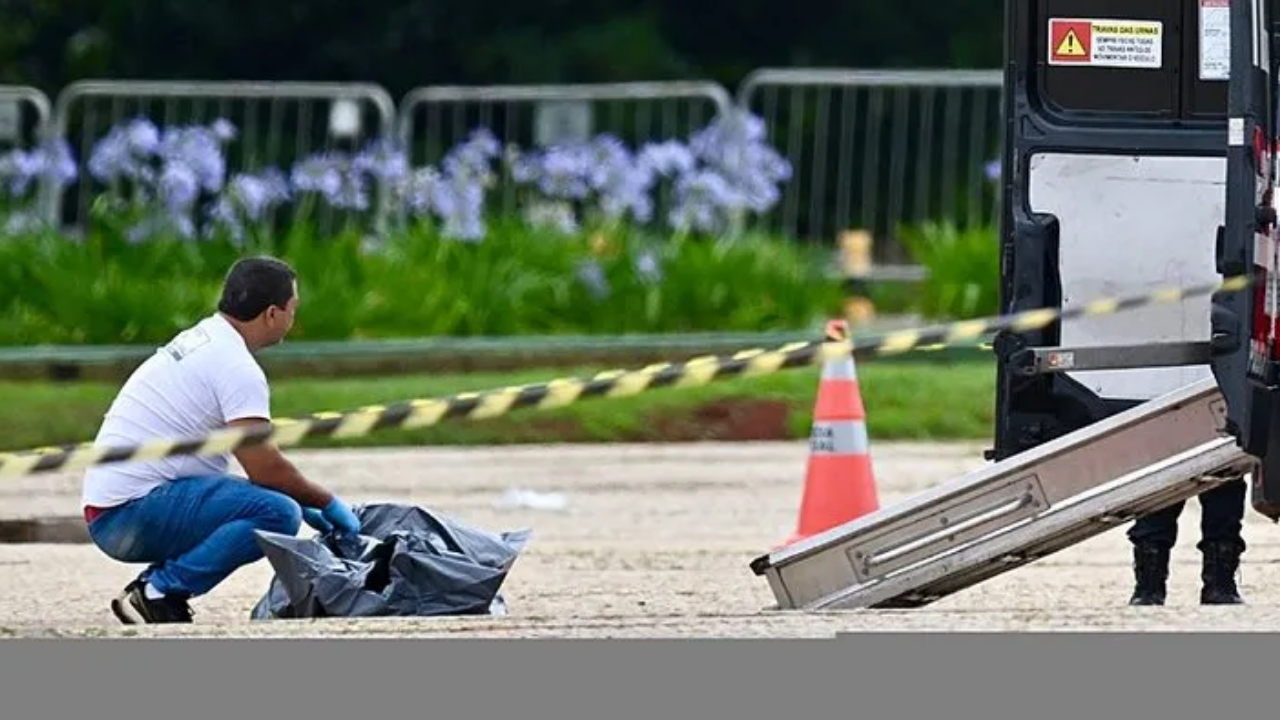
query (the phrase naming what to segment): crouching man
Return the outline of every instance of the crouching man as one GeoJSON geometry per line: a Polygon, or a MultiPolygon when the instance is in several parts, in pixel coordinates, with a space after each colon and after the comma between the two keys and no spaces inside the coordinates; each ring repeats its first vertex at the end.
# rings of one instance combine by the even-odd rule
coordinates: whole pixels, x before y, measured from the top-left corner
{"type": "MultiPolygon", "coordinates": [[[[264,443],[233,452],[248,477],[229,475],[230,453],[210,456],[179,455],[152,461],[129,461],[91,467],[84,476],[82,503],[90,537],[101,551],[116,561],[148,565],[111,603],[112,612],[125,624],[192,622],[190,599],[206,594],[238,569],[264,557],[255,542],[255,530],[295,535],[304,520],[317,529],[359,533],[359,523],[347,502],[305,477],[274,446],[264,443]]],[[[270,386],[253,353],[281,342],[293,326],[299,300],[296,274],[287,264],[272,258],[249,258],[238,261],[227,273],[217,311],[180,333],[136,369],[109,408],[94,442],[99,445],[129,446],[156,439],[198,437],[226,427],[270,422],[270,386]]]]}

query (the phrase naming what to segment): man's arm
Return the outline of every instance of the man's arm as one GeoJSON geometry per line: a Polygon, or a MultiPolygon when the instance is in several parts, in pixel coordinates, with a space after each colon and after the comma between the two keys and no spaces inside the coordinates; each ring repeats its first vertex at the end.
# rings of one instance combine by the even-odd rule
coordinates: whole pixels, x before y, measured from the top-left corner
{"type": "MultiPolygon", "coordinates": [[[[333,494],[321,486],[305,478],[302,474],[280,451],[277,447],[269,443],[261,443],[255,445],[242,447],[234,451],[234,455],[243,467],[251,481],[257,484],[277,490],[291,497],[305,507],[324,508],[333,500],[333,494]]],[[[267,420],[257,418],[241,418],[227,424],[232,427],[257,425],[267,420]]]]}
{"type": "MultiPolygon", "coordinates": [[[[303,520],[326,533],[336,527],[346,532],[359,533],[362,524],[348,504],[321,486],[306,479],[273,444],[261,443],[237,449],[234,454],[254,484],[274,489],[294,499],[304,508],[303,520]]],[[[247,362],[242,366],[229,369],[216,376],[214,381],[223,420],[230,427],[241,427],[270,421],[270,391],[264,374],[256,364],[247,362]]]]}

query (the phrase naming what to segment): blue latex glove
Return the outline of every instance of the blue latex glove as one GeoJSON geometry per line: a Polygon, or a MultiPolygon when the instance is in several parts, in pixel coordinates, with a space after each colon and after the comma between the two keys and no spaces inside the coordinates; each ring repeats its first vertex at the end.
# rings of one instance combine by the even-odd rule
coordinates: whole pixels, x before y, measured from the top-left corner
{"type": "Polygon", "coordinates": [[[349,505],[339,497],[334,496],[330,503],[322,511],[322,517],[334,526],[338,531],[352,535],[359,535],[362,525],[349,505]]]}
{"type": "Polygon", "coordinates": [[[327,534],[333,531],[333,525],[325,518],[322,510],[312,507],[303,507],[303,511],[302,516],[307,525],[324,534],[327,534]]]}

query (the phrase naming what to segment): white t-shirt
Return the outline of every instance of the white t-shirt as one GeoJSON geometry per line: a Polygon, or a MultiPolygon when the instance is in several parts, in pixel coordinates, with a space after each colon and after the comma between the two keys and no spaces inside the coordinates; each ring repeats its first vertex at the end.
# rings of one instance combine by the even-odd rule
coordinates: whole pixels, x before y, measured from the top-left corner
{"type": "MultiPolygon", "coordinates": [[[[238,418],[270,419],[270,393],[265,374],[240,335],[221,314],[216,313],[179,334],[138,367],[128,379],[107,412],[94,443],[98,445],[130,446],[156,438],[198,438],[238,418]]],[[[232,456],[228,453],[217,456],[176,455],[153,461],[123,461],[94,466],[86,470],[81,503],[101,507],[112,507],[143,496],[172,478],[225,474],[232,456]]]]}

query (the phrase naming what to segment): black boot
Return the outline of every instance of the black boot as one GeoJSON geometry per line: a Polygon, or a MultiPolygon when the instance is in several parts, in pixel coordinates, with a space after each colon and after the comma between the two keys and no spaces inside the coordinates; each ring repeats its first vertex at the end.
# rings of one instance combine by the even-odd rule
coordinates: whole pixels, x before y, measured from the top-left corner
{"type": "Polygon", "coordinates": [[[1136,545],[1133,549],[1133,563],[1135,578],[1135,588],[1129,604],[1136,606],[1161,605],[1165,603],[1170,554],[1170,550],[1148,545],[1136,545]]]}
{"type": "Polygon", "coordinates": [[[1206,543],[1202,549],[1203,559],[1201,603],[1208,605],[1244,604],[1236,585],[1236,574],[1239,566],[1240,552],[1236,546],[1228,543],[1206,543]]]}

